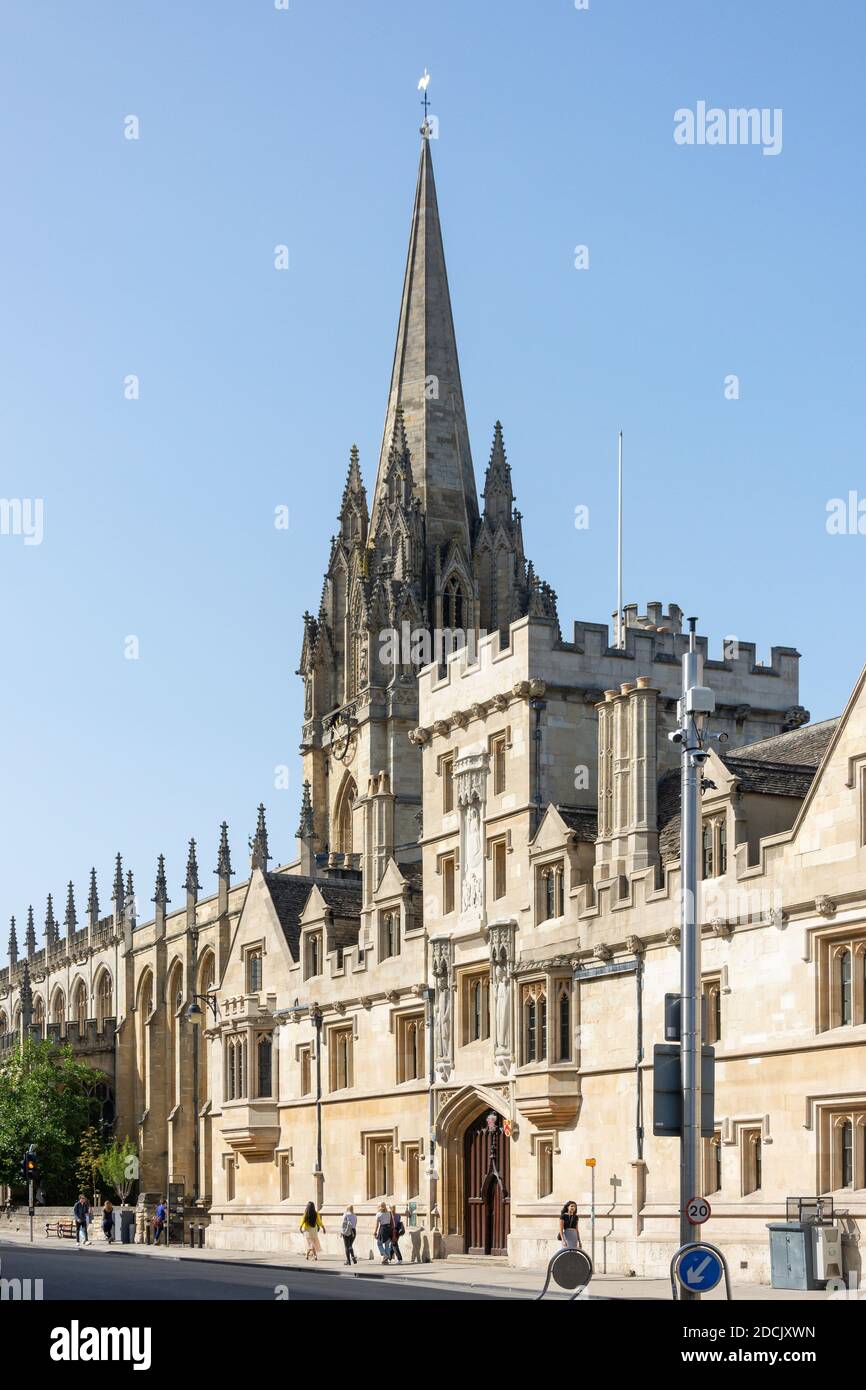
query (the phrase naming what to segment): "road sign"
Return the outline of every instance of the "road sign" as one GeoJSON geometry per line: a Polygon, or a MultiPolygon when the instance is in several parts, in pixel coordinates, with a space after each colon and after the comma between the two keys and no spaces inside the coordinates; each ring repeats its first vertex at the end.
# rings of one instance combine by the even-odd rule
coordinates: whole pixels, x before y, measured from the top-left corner
{"type": "Polygon", "coordinates": [[[596,1160],[593,1156],[593,1158],[589,1158],[585,1160],[585,1165],[591,1167],[596,1167],[596,1160]]]}
{"type": "Polygon", "coordinates": [[[704,1223],[708,1219],[711,1214],[711,1208],[709,1203],[703,1197],[694,1197],[688,1200],[686,1207],[686,1214],[690,1223],[694,1225],[699,1225],[704,1223]]]}
{"type": "Polygon", "coordinates": [[[706,1293],[715,1288],[722,1278],[723,1272],[722,1262],[713,1251],[702,1246],[696,1246],[686,1251],[678,1261],[676,1272],[680,1283],[684,1289],[694,1293],[706,1293]]]}

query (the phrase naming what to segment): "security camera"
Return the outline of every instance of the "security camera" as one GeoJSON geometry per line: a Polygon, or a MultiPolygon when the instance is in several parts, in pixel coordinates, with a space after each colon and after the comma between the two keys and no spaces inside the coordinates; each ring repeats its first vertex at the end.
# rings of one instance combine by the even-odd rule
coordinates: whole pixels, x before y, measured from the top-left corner
{"type": "Polygon", "coordinates": [[[729,740],[729,735],[725,732],[721,732],[718,736],[719,743],[727,743],[729,740]]]}
{"type": "Polygon", "coordinates": [[[676,730],[668,734],[669,741],[673,743],[679,744],[683,742],[684,736],[682,730],[676,730]]]}
{"type": "Polygon", "coordinates": [[[702,766],[708,759],[708,753],[704,751],[698,751],[692,754],[693,762],[696,766],[702,766]]]}

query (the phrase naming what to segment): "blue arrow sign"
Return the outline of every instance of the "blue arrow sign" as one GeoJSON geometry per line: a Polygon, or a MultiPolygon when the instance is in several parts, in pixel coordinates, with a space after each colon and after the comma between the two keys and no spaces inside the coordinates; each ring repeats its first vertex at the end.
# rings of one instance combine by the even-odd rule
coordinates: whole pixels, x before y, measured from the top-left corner
{"type": "Polygon", "coordinates": [[[723,1273],[722,1263],[716,1254],[702,1246],[686,1251],[677,1265],[677,1275],[682,1286],[693,1292],[708,1292],[715,1288],[721,1280],[723,1273]]]}

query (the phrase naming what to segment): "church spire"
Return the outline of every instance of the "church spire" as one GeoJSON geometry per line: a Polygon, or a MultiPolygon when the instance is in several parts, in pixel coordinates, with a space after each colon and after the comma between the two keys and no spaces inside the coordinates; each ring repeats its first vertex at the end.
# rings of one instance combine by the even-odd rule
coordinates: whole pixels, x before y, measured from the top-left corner
{"type": "Polygon", "coordinates": [[[75,934],[77,926],[77,916],[74,897],[74,891],[73,882],[69,880],[67,891],[67,896],[64,922],[67,938],[71,939],[75,934]]]}
{"type": "Polygon", "coordinates": [[[459,535],[468,553],[478,519],[478,505],[469,442],[431,156],[431,128],[425,120],[390,387],[373,509],[375,519],[383,502],[397,407],[402,405],[416,493],[425,511],[427,541],[430,552],[459,535]]]}
{"type": "Polygon", "coordinates": [[[215,871],[218,876],[227,880],[231,878],[233,871],[230,860],[230,850],[228,838],[228,822],[222,821],[220,828],[220,837],[218,851],[218,863],[215,871]]]}
{"type": "Polygon", "coordinates": [[[11,921],[8,945],[9,957],[10,965],[16,965],[18,958],[18,948],[16,928],[16,920],[13,914],[11,921]]]}
{"type": "Polygon", "coordinates": [[[268,845],[268,839],[265,818],[265,808],[262,802],[258,808],[257,822],[255,834],[250,842],[251,858],[251,870],[257,868],[267,873],[267,868],[270,857],[268,845]]]}
{"type": "Polygon", "coordinates": [[[34,956],[36,949],[36,939],[33,908],[31,904],[28,908],[27,925],[25,936],[25,947],[28,957],[34,956]]]}
{"type": "Polygon", "coordinates": [[[484,513],[493,530],[502,522],[508,529],[512,521],[514,498],[511,477],[511,470],[506,458],[501,421],[496,420],[494,431],[494,437],[485,477],[485,487],[482,495],[484,499],[484,513]]]}
{"type": "Polygon", "coordinates": [[[94,866],[91,870],[89,892],[87,909],[88,923],[91,928],[95,928],[98,924],[100,907],[99,902],[96,871],[94,866]]]}
{"type": "Polygon", "coordinates": [[[49,893],[47,899],[47,910],[45,922],[45,934],[46,946],[49,950],[56,944],[59,938],[59,933],[54,911],[52,894],[49,893]]]}

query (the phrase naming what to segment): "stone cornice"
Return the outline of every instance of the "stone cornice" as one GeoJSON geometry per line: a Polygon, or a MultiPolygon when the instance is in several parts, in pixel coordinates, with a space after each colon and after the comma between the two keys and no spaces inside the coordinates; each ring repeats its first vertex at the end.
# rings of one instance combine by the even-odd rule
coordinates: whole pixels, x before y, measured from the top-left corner
{"type": "Polygon", "coordinates": [[[421,747],[435,737],[449,738],[454,728],[465,729],[472,720],[486,721],[489,715],[506,711],[511,704],[543,698],[547,689],[545,681],[534,679],[517,681],[509,692],[501,692],[482,701],[478,701],[445,717],[436,719],[431,726],[420,726],[409,732],[409,742],[421,747]]]}

